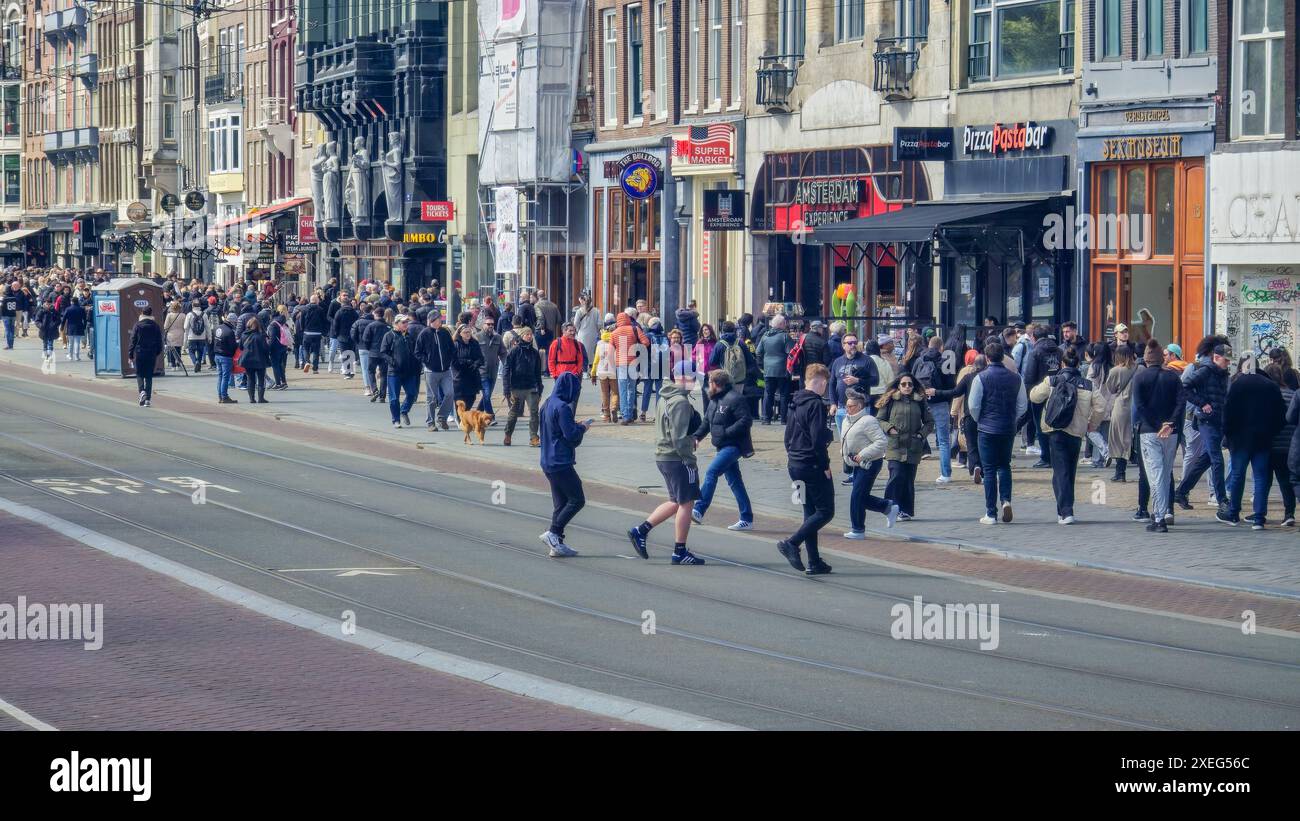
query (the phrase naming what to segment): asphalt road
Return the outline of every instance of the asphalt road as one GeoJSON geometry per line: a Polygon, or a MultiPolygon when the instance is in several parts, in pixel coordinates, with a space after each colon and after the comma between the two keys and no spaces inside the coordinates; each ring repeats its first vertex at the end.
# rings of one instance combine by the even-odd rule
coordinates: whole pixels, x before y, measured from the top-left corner
{"type": "Polygon", "coordinates": [[[1288,729],[1300,726],[1300,640],[1216,624],[1000,588],[834,557],[835,575],[810,580],[789,570],[767,535],[733,534],[715,526],[693,530],[691,548],[709,560],[705,567],[671,567],[671,531],[664,525],[651,534],[651,562],[635,559],[623,533],[646,513],[589,506],[569,529],[568,542],[583,554],[572,560],[549,560],[538,537],[549,519],[550,499],[539,471],[536,487],[494,486],[492,475],[454,476],[329,449],[328,429],[314,447],[81,393],[58,385],[0,377],[0,495],[300,607],[332,617],[353,609],[360,625],[422,645],[592,689],[748,727],[763,729],[1288,729]],[[917,596],[927,603],[998,604],[1000,617],[998,648],[982,651],[977,640],[905,641],[891,637],[892,608],[917,596]],[[198,505],[187,478],[209,483],[198,505]]]}

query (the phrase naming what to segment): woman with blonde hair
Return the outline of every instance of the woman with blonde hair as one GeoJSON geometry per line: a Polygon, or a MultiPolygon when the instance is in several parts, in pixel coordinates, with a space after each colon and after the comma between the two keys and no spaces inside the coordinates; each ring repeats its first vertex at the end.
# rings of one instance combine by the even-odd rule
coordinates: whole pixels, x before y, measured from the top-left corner
{"type": "Polygon", "coordinates": [[[185,343],[185,318],[179,301],[174,300],[169,305],[163,324],[163,331],[167,353],[167,364],[172,367],[177,367],[182,364],[181,351],[185,343]]]}

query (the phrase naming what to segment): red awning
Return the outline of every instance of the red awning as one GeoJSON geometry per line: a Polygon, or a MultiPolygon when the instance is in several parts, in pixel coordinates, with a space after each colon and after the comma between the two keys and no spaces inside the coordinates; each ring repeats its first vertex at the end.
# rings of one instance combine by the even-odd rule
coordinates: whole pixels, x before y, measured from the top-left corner
{"type": "Polygon", "coordinates": [[[296,207],[310,201],[310,197],[297,197],[283,202],[260,208],[235,218],[219,222],[214,226],[214,230],[218,230],[232,226],[248,223],[258,222],[266,218],[296,207]]]}

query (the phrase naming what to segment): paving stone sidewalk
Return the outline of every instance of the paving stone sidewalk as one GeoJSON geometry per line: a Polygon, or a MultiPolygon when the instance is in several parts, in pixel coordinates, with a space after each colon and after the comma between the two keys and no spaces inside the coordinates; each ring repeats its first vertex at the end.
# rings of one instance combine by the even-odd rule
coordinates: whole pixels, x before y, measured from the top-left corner
{"type": "MultiPolygon", "coordinates": [[[[954,463],[952,484],[936,485],[938,458],[922,461],[917,480],[917,519],[887,532],[880,517],[868,516],[868,532],[872,535],[909,538],[1020,557],[1114,570],[1300,599],[1300,535],[1296,528],[1273,526],[1255,533],[1247,526],[1229,527],[1213,521],[1213,508],[1205,503],[1207,480],[1191,495],[1197,510],[1181,511],[1169,534],[1152,534],[1130,520],[1136,503],[1137,469],[1130,467],[1128,484],[1109,482],[1111,473],[1080,465],[1076,490],[1076,525],[1058,526],[1048,470],[1030,468],[1033,459],[1017,450],[1013,472],[1015,520],[1011,525],[984,526],[977,523],[983,512],[983,494],[954,463]]],[[[231,392],[244,401],[239,410],[380,437],[386,441],[405,442],[436,454],[444,449],[458,456],[471,456],[504,466],[533,467],[539,454],[527,446],[527,419],[521,419],[511,448],[500,447],[506,418],[499,391],[495,401],[500,423],[489,431],[487,447],[464,446],[459,430],[431,432],[424,430],[424,394],[410,415],[417,428],[393,431],[386,408],[363,399],[361,377],[349,381],[323,371],[316,376],[289,371],[290,390],[268,392],[269,405],[246,405],[246,394],[231,392]]],[[[586,480],[661,494],[661,479],[652,459],[653,425],[622,426],[597,422],[579,452],[579,471],[586,480]]],[[[756,455],[742,466],[757,511],[790,517],[797,514],[786,469],[781,425],[754,427],[756,455]]],[[[215,403],[215,375],[206,369],[201,374],[156,379],[155,407],[166,408],[168,395],[215,403]]],[[[0,374],[6,362],[40,368],[39,343],[21,338],[14,351],[0,351],[0,374]]],[[[51,378],[70,385],[93,378],[90,362],[68,363],[60,351],[51,378]]],[[[723,481],[707,521],[726,525],[736,517],[731,495],[723,481]]],[[[579,405],[579,418],[600,417],[598,390],[587,381],[579,405]]],[[[841,533],[848,528],[848,488],[839,488],[836,519],[830,527],[841,533]]],[[[1275,487],[1270,502],[1270,518],[1281,520],[1281,498],[1275,487]]],[[[134,380],[98,380],[121,384],[125,394],[134,394],[134,380]]],[[[701,469],[705,467],[713,449],[705,444],[700,451],[701,469]]],[[[876,490],[881,493],[886,477],[882,475],[876,490]]]]}

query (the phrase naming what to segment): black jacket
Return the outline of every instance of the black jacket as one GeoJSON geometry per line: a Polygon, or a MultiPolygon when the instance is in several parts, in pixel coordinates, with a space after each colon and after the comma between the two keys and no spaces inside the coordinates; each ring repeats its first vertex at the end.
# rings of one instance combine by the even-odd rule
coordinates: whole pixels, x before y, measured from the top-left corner
{"type": "Polygon", "coordinates": [[[696,441],[702,441],[707,435],[716,449],[732,446],[737,447],[743,457],[750,457],[754,451],[751,434],[753,420],[741,386],[734,385],[722,397],[711,399],[701,427],[695,434],[696,441]]]}
{"type": "Polygon", "coordinates": [[[161,328],[151,317],[142,317],[132,330],[128,351],[128,357],[133,361],[152,363],[164,349],[164,343],[161,328]]]}
{"type": "Polygon", "coordinates": [[[829,346],[827,340],[819,333],[809,331],[803,337],[803,349],[798,363],[796,363],[797,371],[794,375],[802,378],[808,365],[817,364],[830,365],[831,361],[829,357],[829,346]]]}
{"type": "Polygon", "coordinates": [[[61,316],[51,307],[39,309],[33,321],[37,326],[39,338],[45,341],[56,339],[59,335],[59,328],[61,324],[61,316]]]}
{"type": "Polygon", "coordinates": [[[833,439],[833,433],[827,425],[827,408],[819,395],[807,389],[802,389],[794,393],[790,401],[790,409],[784,437],[784,442],[788,457],[788,465],[791,471],[822,471],[830,469],[828,449],[833,439]]]}
{"type": "Polygon", "coordinates": [[[1037,385],[1050,373],[1058,369],[1060,361],[1060,350],[1056,343],[1049,338],[1045,337],[1036,341],[1026,354],[1022,373],[1023,381],[1027,390],[1031,387],[1037,385]]]}
{"type": "Polygon", "coordinates": [[[359,318],[359,313],[356,309],[349,306],[340,308],[334,315],[331,325],[330,337],[337,339],[340,347],[346,349],[355,349],[355,345],[351,335],[351,329],[353,325],[359,318]]]}
{"type": "Polygon", "coordinates": [[[404,334],[394,330],[389,330],[382,339],[380,353],[390,364],[389,373],[403,379],[408,379],[421,373],[422,364],[416,352],[416,340],[412,339],[413,334],[409,330],[404,334]]]}
{"type": "Polygon", "coordinates": [[[85,308],[78,303],[74,303],[64,310],[64,320],[66,329],[66,333],[70,336],[80,336],[85,335],[86,331],[87,314],[85,308]]]}
{"type": "Polygon", "coordinates": [[[1196,422],[1206,422],[1221,428],[1224,423],[1224,409],[1227,397],[1229,376],[1228,372],[1211,361],[1198,360],[1192,373],[1185,382],[1186,400],[1196,407],[1194,418],[1196,422]],[[1207,404],[1211,406],[1211,411],[1208,415],[1201,409],[1207,404]]]}
{"type": "Polygon", "coordinates": [[[1273,438],[1284,424],[1286,412],[1279,386],[1269,378],[1259,373],[1241,373],[1232,381],[1227,394],[1224,416],[1224,437],[1229,449],[1233,451],[1241,449],[1249,453],[1270,450],[1273,438]]]}
{"type": "Polygon", "coordinates": [[[227,321],[223,321],[218,324],[213,332],[213,338],[214,356],[223,356],[232,357],[238,347],[237,336],[233,326],[227,321]]]}
{"type": "Polygon", "coordinates": [[[244,368],[253,370],[264,369],[270,366],[270,355],[269,344],[265,334],[260,331],[247,331],[241,340],[242,353],[239,364],[244,368]]]}
{"type": "Polygon", "coordinates": [[[381,349],[384,338],[391,329],[383,320],[374,320],[364,328],[360,341],[362,346],[369,351],[372,357],[382,356],[381,349]]]}
{"type": "Polygon", "coordinates": [[[519,340],[506,356],[506,366],[503,377],[504,388],[507,392],[514,391],[542,391],[541,359],[538,349],[532,344],[519,340]]]}
{"type": "Polygon", "coordinates": [[[304,333],[310,333],[325,334],[329,327],[325,311],[319,304],[309,304],[303,309],[299,324],[304,333]]]}
{"type": "Polygon", "coordinates": [[[481,381],[480,370],[484,363],[484,357],[478,341],[471,338],[467,344],[458,338],[455,342],[455,352],[452,366],[455,379],[463,391],[467,393],[472,389],[476,391],[481,389],[481,381]]]}
{"type": "Polygon", "coordinates": [[[349,334],[352,349],[361,351],[366,349],[363,341],[366,328],[375,321],[372,316],[364,315],[359,315],[358,319],[353,323],[350,329],[349,334]]]}
{"type": "Polygon", "coordinates": [[[455,358],[455,345],[452,337],[445,327],[440,328],[426,327],[418,336],[415,347],[417,356],[427,370],[436,373],[444,372],[450,370],[455,358]]]}
{"type": "Polygon", "coordinates": [[[1166,421],[1172,423],[1175,436],[1180,432],[1184,408],[1184,401],[1181,381],[1175,372],[1166,368],[1149,366],[1138,369],[1132,380],[1131,391],[1133,405],[1134,433],[1158,433],[1166,421]]]}
{"type": "Polygon", "coordinates": [[[923,388],[934,388],[937,394],[928,400],[932,404],[947,401],[939,397],[938,391],[952,391],[956,384],[956,374],[952,365],[945,366],[945,362],[955,363],[955,357],[942,350],[927,348],[913,367],[912,374],[923,388]],[[945,361],[945,356],[951,357],[945,361]]]}
{"type": "MultiPolygon", "coordinates": [[[[1300,475],[1300,426],[1293,434],[1288,453],[1288,467],[1293,475],[1300,475]]],[[[1300,425],[1300,391],[1296,391],[1293,395],[1286,413],[1286,420],[1289,425],[1300,425]]]]}

